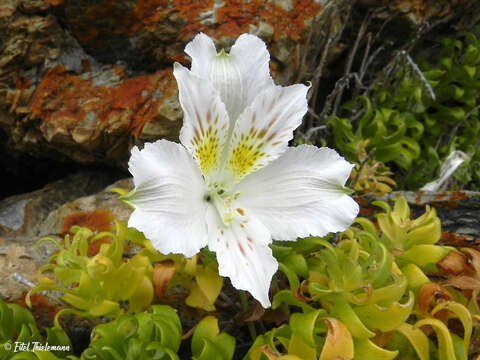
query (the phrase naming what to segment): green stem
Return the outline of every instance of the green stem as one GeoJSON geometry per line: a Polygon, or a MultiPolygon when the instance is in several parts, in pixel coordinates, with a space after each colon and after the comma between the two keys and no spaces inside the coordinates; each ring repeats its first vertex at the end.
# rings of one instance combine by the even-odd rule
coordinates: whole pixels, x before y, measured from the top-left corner
{"type": "MultiPolygon", "coordinates": [[[[242,307],[245,312],[248,308],[248,303],[247,292],[243,291],[239,291],[239,296],[242,307]]],[[[247,322],[248,329],[251,337],[252,341],[255,341],[256,337],[257,337],[256,332],[256,330],[253,322],[247,322]]]]}

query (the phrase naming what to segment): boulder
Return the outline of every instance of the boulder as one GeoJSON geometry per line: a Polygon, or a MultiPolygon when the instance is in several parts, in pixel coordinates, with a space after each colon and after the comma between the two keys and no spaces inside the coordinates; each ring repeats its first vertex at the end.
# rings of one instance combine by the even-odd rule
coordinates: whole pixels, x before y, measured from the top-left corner
{"type": "Polygon", "coordinates": [[[0,127],[5,134],[11,149],[24,151],[39,157],[48,157],[88,164],[107,164],[125,168],[131,145],[161,138],[176,140],[181,125],[182,113],[177,100],[177,86],[172,74],[172,65],[175,60],[189,64],[182,49],[200,30],[217,39],[219,47],[229,47],[241,33],[250,32],[259,35],[267,42],[272,55],[272,70],[279,82],[288,83],[296,74],[298,62],[312,26],[324,15],[324,2],[315,0],[245,1],[107,0],[7,0],[0,3],[0,105],[0,127]]]}
{"type": "MultiPolygon", "coordinates": [[[[61,224],[58,228],[52,214],[56,212],[58,208],[91,194],[95,194],[102,190],[115,179],[109,172],[95,171],[87,171],[70,175],[63,179],[49,184],[37,191],[9,197],[0,201],[0,280],[0,297],[16,299],[28,288],[28,283],[34,281],[38,267],[46,263],[48,257],[54,249],[50,247],[42,247],[42,251],[37,252],[33,245],[43,236],[58,236],[61,232],[61,224]]],[[[121,208],[121,204],[116,204],[121,208]]]]}

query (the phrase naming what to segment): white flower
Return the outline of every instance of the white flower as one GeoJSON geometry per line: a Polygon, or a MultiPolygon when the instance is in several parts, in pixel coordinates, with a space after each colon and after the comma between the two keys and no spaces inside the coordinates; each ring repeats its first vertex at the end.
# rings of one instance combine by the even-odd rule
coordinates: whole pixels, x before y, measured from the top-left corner
{"type": "Polygon", "coordinates": [[[300,84],[284,87],[275,85],[269,73],[269,54],[263,41],[253,35],[245,34],[239,37],[228,54],[222,50],[218,54],[212,40],[204,34],[199,34],[186,47],[185,51],[192,59],[191,71],[176,62],[173,72],[178,82],[180,103],[184,112],[184,122],[180,134],[181,144],[160,140],[154,143],[147,143],[143,149],[133,148],[128,167],[134,178],[135,190],[127,200],[136,207],[128,224],[143,232],[161,253],[182,253],[189,258],[206,246],[217,254],[220,275],[228,277],[236,288],[249,291],[264,307],[270,306],[268,294],[271,279],[278,267],[269,245],[273,238],[279,240],[292,240],[310,235],[322,236],[328,233],[346,229],[358,214],[358,206],[342,189],[353,167],[332,149],[309,146],[288,147],[288,143],[307,110],[307,87],[300,84]]]}

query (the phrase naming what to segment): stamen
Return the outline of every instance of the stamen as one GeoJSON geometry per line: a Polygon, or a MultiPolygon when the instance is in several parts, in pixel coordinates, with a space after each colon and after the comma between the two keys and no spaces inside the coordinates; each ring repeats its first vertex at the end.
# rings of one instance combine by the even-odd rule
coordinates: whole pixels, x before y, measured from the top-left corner
{"type": "Polygon", "coordinates": [[[222,221],[225,226],[229,226],[232,221],[233,221],[234,217],[234,213],[231,208],[231,200],[229,197],[225,198],[221,196],[225,191],[222,189],[217,191],[211,191],[208,195],[212,202],[220,217],[222,221]]]}

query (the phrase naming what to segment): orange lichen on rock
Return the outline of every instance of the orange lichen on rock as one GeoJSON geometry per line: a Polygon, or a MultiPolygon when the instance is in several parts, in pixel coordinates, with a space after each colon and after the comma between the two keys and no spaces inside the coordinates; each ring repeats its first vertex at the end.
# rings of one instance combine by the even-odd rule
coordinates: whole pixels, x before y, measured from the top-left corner
{"type": "Polygon", "coordinates": [[[242,33],[248,32],[251,24],[256,24],[261,20],[272,26],[274,30],[273,37],[275,39],[286,36],[294,40],[299,40],[306,30],[306,21],[312,21],[322,8],[321,5],[310,0],[294,0],[292,9],[287,10],[275,4],[257,0],[246,2],[239,0],[226,0],[224,6],[217,10],[217,19],[220,26],[215,31],[215,35],[236,37],[242,33]]]}
{"type": "Polygon", "coordinates": [[[164,98],[172,95],[175,90],[171,70],[162,70],[150,75],[144,75],[128,79],[123,79],[121,69],[115,71],[120,80],[114,84],[99,84],[95,82],[94,76],[79,76],[71,74],[62,66],[56,66],[47,73],[39,85],[32,101],[31,108],[33,117],[43,120],[40,128],[46,139],[50,141],[57,135],[64,137],[71,137],[74,142],[81,143],[88,141],[90,144],[104,132],[130,132],[136,136],[140,135],[144,125],[159,115],[158,107],[162,104],[164,98]]]}
{"type": "Polygon", "coordinates": [[[425,192],[421,190],[417,190],[415,193],[416,197],[415,198],[415,204],[420,205],[418,204],[422,204],[422,197],[424,193],[425,192]]]}
{"type": "Polygon", "coordinates": [[[71,215],[66,218],[63,223],[61,230],[61,234],[66,234],[70,232],[71,227],[75,225],[88,228],[93,231],[96,232],[110,231],[113,224],[114,216],[110,211],[104,210],[95,210],[91,212],[78,212],[71,215]]]}
{"type": "MultiPolygon", "coordinates": [[[[169,0],[137,0],[133,13],[140,22],[148,28],[156,23],[161,20],[165,17],[168,9],[169,0]]],[[[168,12],[172,12],[171,8],[168,12]]]]}
{"type": "Polygon", "coordinates": [[[467,193],[463,191],[446,191],[435,194],[435,198],[438,202],[445,201],[449,201],[466,200],[468,197],[467,193]]]}
{"type": "Polygon", "coordinates": [[[451,194],[451,199],[454,200],[466,200],[468,198],[467,193],[466,193],[463,191],[452,191],[451,194]]]}
{"type": "Polygon", "coordinates": [[[138,20],[149,30],[153,31],[158,23],[167,19],[172,15],[184,20],[184,24],[181,28],[180,35],[184,41],[189,40],[197,33],[201,31],[218,38],[223,36],[236,37],[245,32],[249,31],[250,25],[256,25],[260,22],[265,22],[274,28],[274,39],[286,36],[294,40],[299,40],[306,29],[306,22],[313,20],[322,8],[321,5],[311,0],[294,0],[291,9],[284,9],[280,5],[259,0],[244,1],[240,0],[225,0],[221,7],[215,8],[213,0],[175,0],[171,1],[165,0],[138,0],[135,6],[134,13],[138,20]],[[212,17],[212,22],[203,21],[202,15],[209,11],[213,13],[207,17],[212,17]]]}

